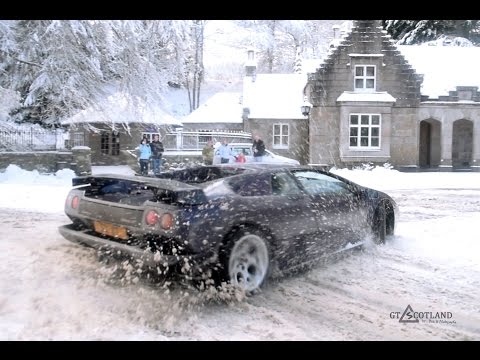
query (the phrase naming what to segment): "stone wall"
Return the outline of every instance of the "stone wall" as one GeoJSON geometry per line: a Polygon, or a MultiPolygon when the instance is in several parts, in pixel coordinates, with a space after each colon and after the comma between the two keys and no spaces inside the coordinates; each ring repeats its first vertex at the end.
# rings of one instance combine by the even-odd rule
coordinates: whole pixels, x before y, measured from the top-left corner
{"type": "Polygon", "coordinates": [[[16,165],[21,168],[28,171],[36,170],[41,173],[54,173],[59,170],[67,168],[72,169],[78,176],[91,174],[90,149],[87,147],[82,147],[79,149],[74,148],[71,152],[67,151],[53,151],[31,152],[0,152],[0,171],[4,171],[10,164],[16,165]]]}

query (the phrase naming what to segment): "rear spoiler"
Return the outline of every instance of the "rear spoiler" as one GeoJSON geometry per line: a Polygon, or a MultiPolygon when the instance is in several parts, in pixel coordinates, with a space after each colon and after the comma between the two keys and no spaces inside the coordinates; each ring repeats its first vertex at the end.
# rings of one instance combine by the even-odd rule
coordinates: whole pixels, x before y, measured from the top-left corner
{"type": "Polygon", "coordinates": [[[138,192],[152,191],[154,195],[155,200],[167,203],[174,203],[192,205],[205,203],[207,200],[202,188],[197,187],[181,182],[175,180],[155,178],[149,179],[142,178],[141,180],[137,177],[117,175],[110,175],[86,176],[76,177],[72,179],[72,186],[85,188],[85,196],[98,196],[115,193],[123,194],[133,196],[138,192]]]}

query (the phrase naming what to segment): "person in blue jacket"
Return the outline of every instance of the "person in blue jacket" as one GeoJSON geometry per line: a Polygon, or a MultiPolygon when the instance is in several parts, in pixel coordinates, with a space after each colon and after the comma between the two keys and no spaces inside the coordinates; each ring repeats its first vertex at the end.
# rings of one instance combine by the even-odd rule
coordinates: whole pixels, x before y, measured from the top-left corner
{"type": "Polygon", "coordinates": [[[148,173],[149,162],[152,155],[151,147],[148,143],[146,138],[142,138],[139,148],[140,156],[139,154],[140,169],[141,175],[145,176],[149,174],[148,173]]]}
{"type": "Polygon", "coordinates": [[[232,155],[232,150],[228,143],[226,139],[225,138],[222,142],[222,143],[218,149],[217,152],[220,157],[222,165],[224,163],[229,163],[232,155]]]}

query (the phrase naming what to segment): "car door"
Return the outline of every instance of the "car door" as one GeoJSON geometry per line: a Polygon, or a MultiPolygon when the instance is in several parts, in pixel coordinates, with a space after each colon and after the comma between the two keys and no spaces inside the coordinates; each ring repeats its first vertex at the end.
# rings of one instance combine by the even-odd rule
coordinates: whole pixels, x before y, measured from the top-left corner
{"type": "Polygon", "coordinates": [[[343,249],[351,244],[364,240],[368,233],[367,210],[362,201],[358,193],[350,186],[346,183],[328,174],[321,171],[311,169],[292,171],[301,186],[311,197],[313,206],[318,210],[316,218],[320,236],[315,245],[314,253],[318,255],[322,255],[335,252],[343,249]]]}
{"type": "Polygon", "coordinates": [[[287,269],[309,260],[311,253],[310,247],[315,244],[315,239],[319,236],[317,220],[320,211],[317,206],[312,205],[312,197],[304,192],[291,174],[284,170],[254,174],[237,179],[233,178],[228,180],[230,188],[242,198],[236,200],[237,218],[239,222],[246,221],[264,227],[272,233],[272,245],[280,269],[287,269]]]}
{"type": "Polygon", "coordinates": [[[291,268],[301,264],[312,260],[315,255],[312,251],[320,237],[317,219],[319,215],[319,208],[313,202],[311,196],[301,189],[296,181],[290,173],[286,171],[278,171],[271,174],[270,183],[271,181],[272,194],[268,199],[270,206],[275,212],[274,220],[270,226],[275,237],[278,241],[276,252],[280,268],[291,268]]]}

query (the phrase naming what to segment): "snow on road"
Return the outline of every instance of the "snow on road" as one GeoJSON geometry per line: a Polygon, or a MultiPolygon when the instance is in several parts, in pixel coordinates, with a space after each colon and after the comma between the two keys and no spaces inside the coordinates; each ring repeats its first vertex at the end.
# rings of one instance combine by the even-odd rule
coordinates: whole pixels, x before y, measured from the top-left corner
{"type": "Polygon", "coordinates": [[[480,220],[480,187],[462,183],[463,174],[458,174],[457,180],[445,185],[419,190],[405,182],[411,174],[400,174],[404,177],[403,186],[391,186],[387,192],[397,200],[402,214],[394,236],[384,246],[369,246],[362,250],[355,250],[339,259],[322,263],[313,269],[268,284],[260,294],[246,298],[212,299],[209,295],[175,285],[168,287],[155,286],[133,272],[120,279],[112,278],[111,272],[115,263],[105,264],[98,259],[95,251],[66,241],[58,234],[57,227],[69,221],[61,211],[42,211],[0,206],[0,339],[5,340],[480,340],[480,262],[477,224],[480,220]],[[451,317],[442,322],[425,320],[413,323],[399,321],[407,306],[421,313],[449,313],[451,317]]]}

